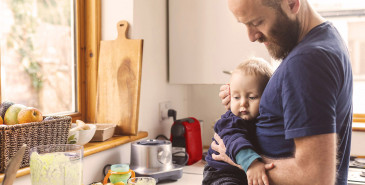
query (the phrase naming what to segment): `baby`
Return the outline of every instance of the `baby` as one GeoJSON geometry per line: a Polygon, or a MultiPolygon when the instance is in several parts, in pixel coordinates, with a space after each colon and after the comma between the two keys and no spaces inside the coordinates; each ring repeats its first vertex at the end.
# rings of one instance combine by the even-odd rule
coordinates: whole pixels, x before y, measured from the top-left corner
{"type": "Polygon", "coordinates": [[[265,168],[265,164],[260,161],[261,157],[256,153],[255,142],[255,127],[256,119],[259,115],[259,105],[261,96],[272,74],[272,70],[269,64],[265,60],[257,58],[252,58],[240,64],[232,73],[230,81],[230,91],[231,99],[230,110],[226,112],[214,126],[214,130],[222,139],[226,147],[226,154],[238,165],[234,166],[222,161],[215,161],[211,156],[218,153],[209,148],[206,158],[207,164],[204,169],[203,185],[239,184],[269,184],[266,172],[271,167],[265,168]],[[240,168],[244,170],[243,172],[240,168]]]}

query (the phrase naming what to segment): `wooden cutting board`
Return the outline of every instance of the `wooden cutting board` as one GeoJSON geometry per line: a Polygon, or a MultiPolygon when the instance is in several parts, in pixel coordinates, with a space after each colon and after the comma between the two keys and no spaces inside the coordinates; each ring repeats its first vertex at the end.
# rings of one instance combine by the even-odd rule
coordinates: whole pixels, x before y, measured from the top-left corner
{"type": "Polygon", "coordinates": [[[141,39],[133,40],[126,37],[128,29],[128,21],[121,21],[117,23],[118,36],[116,40],[101,41],[98,68],[97,92],[96,109],[96,123],[113,123],[118,125],[115,130],[115,134],[120,135],[136,135],[138,130],[138,119],[140,94],[141,78],[142,58],[143,40],[141,39]]]}

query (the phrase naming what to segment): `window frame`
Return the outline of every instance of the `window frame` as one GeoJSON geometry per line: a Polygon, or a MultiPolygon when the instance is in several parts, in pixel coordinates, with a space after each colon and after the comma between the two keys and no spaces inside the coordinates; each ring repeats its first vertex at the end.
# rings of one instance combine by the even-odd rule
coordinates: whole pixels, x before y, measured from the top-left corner
{"type": "Polygon", "coordinates": [[[101,31],[101,11],[100,0],[92,0],[82,1],[76,0],[76,5],[75,9],[76,13],[76,31],[77,65],[77,93],[77,112],[70,114],[74,123],[78,118],[86,122],[95,122],[96,92],[98,59],[101,31]]]}
{"type": "Polygon", "coordinates": [[[353,122],[360,122],[365,124],[365,114],[355,114],[357,113],[353,114],[353,122]]]}
{"type": "Polygon", "coordinates": [[[78,61],[77,65],[79,66],[77,70],[77,88],[79,89],[77,93],[77,109],[79,110],[76,114],[72,115],[73,121],[80,119],[87,122],[95,122],[96,99],[97,85],[97,80],[98,60],[100,44],[101,34],[101,0],[94,0],[80,1],[76,0],[77,2],[76,8],[77,16],[77,21],[79,21],[77,32],[77,44],[78,61]]]}

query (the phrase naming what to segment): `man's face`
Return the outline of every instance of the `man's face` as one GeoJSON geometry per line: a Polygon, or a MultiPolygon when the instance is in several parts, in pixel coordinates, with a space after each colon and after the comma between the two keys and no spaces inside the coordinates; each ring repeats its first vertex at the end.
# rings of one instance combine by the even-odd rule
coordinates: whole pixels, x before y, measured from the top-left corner
{"type": "Polygon", "coordinates": [[[261,0],[228,0],[228,4],[230,9],[237,19],[240,22],[246,25],[248,32],[249,39],[253,42],[257,41],[261,43],[264,43],[270,54],[274,59],[282,59],[286,57],[293,48],[297,45],[299,37],[300,30],[300,26],[298,20],[291,20],[280,7],[275,9],[261,4],[261,0]]]}
{"type": "Polygon", "coordinates": [[[276,22],[273,25],[269,31],[268,35],[266,37],[264,34],[257,40],[261,43],[268,43],[266,46],[271,56],[275,59],[282,59],[286,57],[289,53],[297,44],[299,36],[299,22],[296,20],[290,20],[287,15],[277,12],[276,22]]]}

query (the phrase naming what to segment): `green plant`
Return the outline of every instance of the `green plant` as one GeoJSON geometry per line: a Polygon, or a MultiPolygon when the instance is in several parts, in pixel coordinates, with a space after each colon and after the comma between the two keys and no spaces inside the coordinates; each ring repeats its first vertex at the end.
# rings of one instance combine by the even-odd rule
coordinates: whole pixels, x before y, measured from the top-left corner
{"type": "Polygon", "coordinates": [[[20,61],[25,70],[30,77],[32,82],[32,86],[36,89],[37,93],[42,87],[43,80],[42,77],[42,71],[40,63],[37,61],[37,57],[34,51],[34,37],[39,20],[37,20],[37,17],[33,15],[34,1],[32,0],[8,0],[9,6],[13,13],[14,23],[8,36],[7,45],[10,48],[14,48],[20,56],[20,61]]]}

